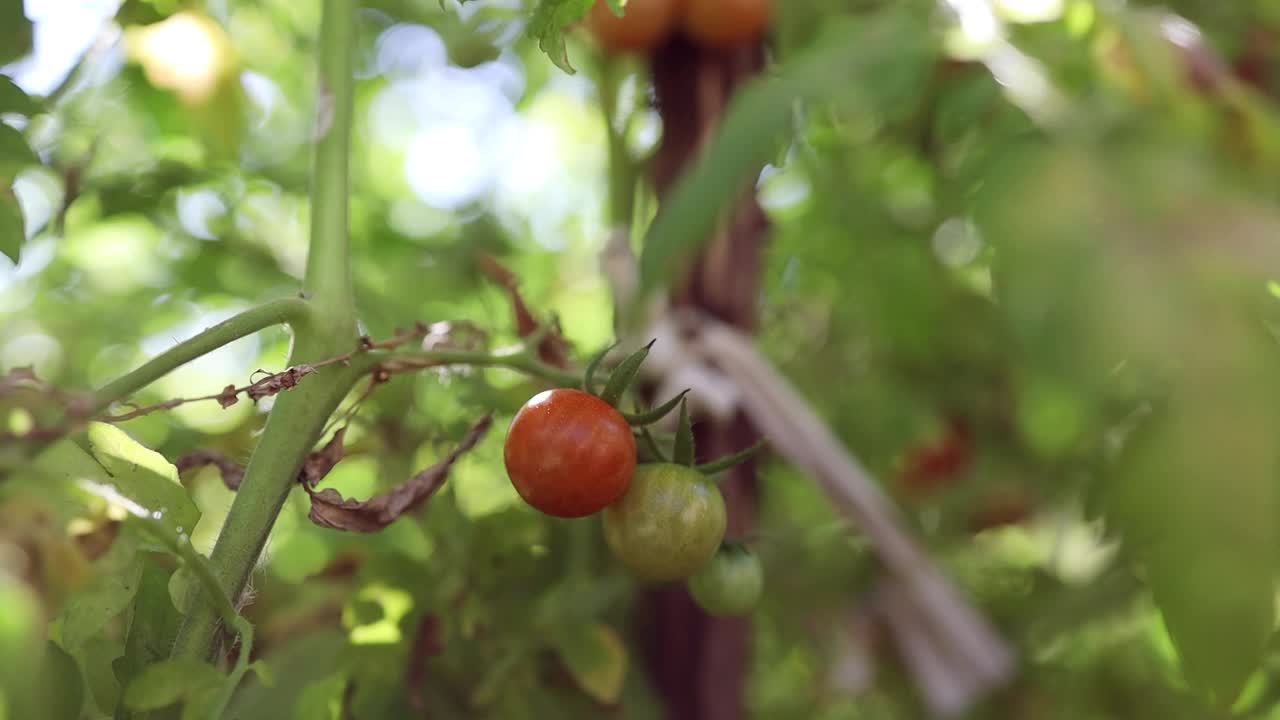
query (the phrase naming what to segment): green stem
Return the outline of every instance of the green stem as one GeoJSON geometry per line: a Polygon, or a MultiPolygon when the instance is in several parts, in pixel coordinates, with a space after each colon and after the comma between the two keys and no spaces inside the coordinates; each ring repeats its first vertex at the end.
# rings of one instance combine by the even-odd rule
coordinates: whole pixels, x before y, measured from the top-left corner
{"type": "MultiPolygon", "coordinates": [[[[348,215],[348,171],[354,95],[353,59],[356,22],[356,0],[324,0],[318,47],[319,87],[311,201],[311,237],[304,287],[311,304],[311,321],[297,330],[290,365],[315,363],[353,350],[357,340],[353,292],[349,262],[348,215]]],[[[359,367],[337,365],[324,368],[307,382],[278,397],[210,557],[213,573],[228,598],[240,598],[299,470],[327,420],[361,374],[359,367]]],[[[174,645],[173,656],[211,657],[217,650],[218,609],[214,600],[193,587],[193,601],[174,645]]]]}
{"type": "Polygon", "coordinates": [[[286,298],[272,301],[239,314],[212,327],[162,353],[135,370],[96,390],[91,411],[94,416],[103,411],[113,402],[126,398],[180,366],[236,340],[268,327],[284,323],[299,324],[308,317],[309,307],[307,302],[298,298],[286,298]]]}
{"type": "MultiPolygon", "coordinates": [[[[226,518],[210,557],[219,584],[227,596],[238,599],[246,586],[278,515],[294,484],[302,464],[328,417],[346,395],[358,375],[348,368],[338,368],[326,378],[321,370],[307,382],[279,396],[260,441],[246,468],[245,475],[226,518]]],[[[192,603],[174,645],[173,656],[208,658],[217,651],[216,631],[220,613],[204,592],[199,592],[192,603]]]]}
{"type": "Polygon", "coordinates": [[[318,138],[314,154],[311,199],[311,235],[304,287],[305,292],[314,298],[317,320],[323,335],[346,340],[355,333],[354,293],[349,264],[348,198],[350,144],[354,99],[353,65],[356,36],[356,0],[324,0],[318,50],[319,74],[316,127],[318,138]]]}
{"type": "Polygon", "coordinates": [[[599,88],[600,101],[607,137],[609,180],[609,220],[611,225],[630,229],[634,213],[634,204],[636,168],[626,144],[625,131],[617,128],[617,101],[621,84],[626,75],[626,67],[622,60],[614,57],[607,57],[602,60],[599,88]]]}
{"type": "Polygon", "coordinates": [[[386,352],[372,352],[352,360],[352,368],[361,374],[379,365],[385,365],[395,369],[399,367],[419,368],[461,365],[476,367],[499,367],[517,371],[546,380],[559,387],[580,387],[582,380],[577,374],[544,363],[525,350],[512,353],[498,353],[444,349],[386,352]]]}
{"type": "Polygon", "coordinates": [[[236,663],[224,683],[215,706],[211,711],[210,720],[222,717],[236,690],[248,670],[254,642],[254,628],[238,611],[229,597],[225,594],[209,560],[195,550],[188,537],[163,526],[158,522],[144,517],[140,520],[153,536],[182,559],[186,567],[211,600],[213,608],[222,621],[236,632],[240,639],[241,647],[236,663]]]}

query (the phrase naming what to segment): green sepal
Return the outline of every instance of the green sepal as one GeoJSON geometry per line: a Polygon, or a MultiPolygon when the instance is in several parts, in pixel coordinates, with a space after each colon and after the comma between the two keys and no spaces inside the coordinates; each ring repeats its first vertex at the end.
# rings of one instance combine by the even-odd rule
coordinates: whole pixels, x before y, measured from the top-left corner
{"type": "Polygon", "coordinates": [[[673,451],[673,462],[680,465],[693,466],[695,457],[693,432],[691,420],[688,412],[686,399],[682,397],[680,401],[680,413],[673,451]]]}
{"type": "Polygon", "coordinates": [[[661,449],[653,435],[647,427],[642,426],[635,432],[638,436],[642,450],[653,456],[653,462],[667,463],[671,461],[661,449]]]}
{"type": "Polygon", "coordinates": [[[604,359],[619,343],[616,342],[606,347],[593,356],[585,370],[583,382],[583,388],[586,392],[595,394],[595,374],[604,359]]]}
{"type": "Polygon", "coordinates": [[[750,446],[740,451],[710,462],[695,466],[696,470],[706,475],[710,475],[725,471],[748,460],[765,446],[765,439],[760,439],[750,446]]]}
{"type": "Polygon", "coordinates": [[[622,413],[631,426],[642,426],[654,423],[668,415],[684,398],[692,389],[686,389],[659,407],[641,413],[638,409],[635,414],[622,413]]]}
{"type": "Polygon", "coordinates": [[[620,399],[635,378],[642,364],[657,338],[649,342],[646,346],[624,359],[612,373],[604,389],[599,395],[606,402],[616,407],[620,399]]]}

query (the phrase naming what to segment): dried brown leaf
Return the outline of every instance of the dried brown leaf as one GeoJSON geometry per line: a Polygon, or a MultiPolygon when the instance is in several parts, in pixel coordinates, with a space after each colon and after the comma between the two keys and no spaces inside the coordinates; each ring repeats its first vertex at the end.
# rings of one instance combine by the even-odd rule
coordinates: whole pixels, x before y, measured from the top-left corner
{"type": "Polygon", "coordinates": [[[12,368],[7,374],[0,376],[0,391],[6,391],[22,385],[30,383],[38,385],[40,382],[35,374],[32,366],[12,368]]]}
{"type": "Polygon", "coordinates": [[[384,493],[365,500],[345,499],[335,490],[328,488],[318,491],[308,488],[311,498],[310,519],[319,526],[340,530],[366,533],[381,530],[406,512],[413,511],[429,498],[444,482],[451,466],[463,453],[475,446],[491,426],[492,418],[487,415],[472,427],[460,444],[441,461],[423,470],[407,481],[384,493]]]}
{"type": "Polygon", "coordinates": [[[217,395],[216,400],[223,409],[230,407],[238,402],[238,388],[233,384],[229,384],[217,395]]]}
{"type": "Polygon", "coordinates": [[[332,469],[345,456],[343,444],[346,426],[337,429],[329,441],[320,449],[309,454],[305,460],[298,474],[298,481],[309,489],[314,488],[332,469]]]}
{"type": "Polygon", "coordinates": [[[292,366],[281,372],[269,375],[251,384],[244,389],[245,394],[255,402],[261,398],[273,395],[296,386],[300,379],[314,372],[315,368],[311,365],[302,365],[292,366]]]}
{"type": "Polygon", "coordinates": [[[231,490],[237,490],[244,476],[244,468],[239,464],[220,452],[209,449],[203,449],[188,453],[178,458],[175,465],[179,473],[183,473],[188,470],[209,465],[213,465],[219,469],[224,484],[231,490]]]}
{"type": "Polygon", "coordinates": [[[408,702],[421,717],[426,715],[426,701],[422,694],[423,686],[427,677],[427,669],[428,659],[444,651],[440,619],[435,614],[426,614],[421,620],[417,628],[410,654],[410,661],[405,673],[405,685],[408,691],[408,702]]]}
{"type": "MultiPolygon", "coordinates": [[[[511,303],[517,334],[522,338],[526,338],[544,329],[530,310],[518,290],[518,277],[489,254],[480,254],[478,261],[481,271],[497,284],[507,290],[511,303]]],[[[569,365],[569,344],[560,332],[559,327],[551,327],[540,340],[537,347],[539,359],[547,364],[566,369],[569,365]]]]}

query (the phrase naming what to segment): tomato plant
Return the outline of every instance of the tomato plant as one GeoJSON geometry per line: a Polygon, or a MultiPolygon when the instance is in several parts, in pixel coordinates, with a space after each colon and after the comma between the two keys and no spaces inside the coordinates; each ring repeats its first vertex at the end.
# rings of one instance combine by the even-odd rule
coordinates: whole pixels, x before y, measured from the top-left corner
{"type": "Polygon", "coordinates": [[[507,472],[518,493],[527,503],[546,514],[561,517],[581,517],[597,512],[616,499],[625,491],[636,465],[636,442],[629,425],[621,413],[597,396],[575,389],[554,389],[537,394],[522,406],[511,423],[504,446],[504,460],[507,472]]]}
{"type": "Polygon", "coordinates": [[[683,16],[683,30],[697,43],[706,47],[725,48],[742,44],[758,38],[768,25],[772,12],[772,0],[691,0],[683,16]]]}
{"type": "Polygon", "coordinates": [[[694,468],[674,463],[656,463],[638,466],[626,492],[618,501],[604,510],[603,521],[606,542],[616,557],[638,578],[652,582],[662,582],[687,578],[706,564],[712,557],[723,538],[727,521],[724,499],[715,483],[694,468]]]}
{"type": "Polygon", "coordinates": [[[741,543],[725,542],[710,561],[688,581],[688,587],[695,601],[707,613],[715,615],[740,615],[749,612],[758,602],[763,590],[763,568],[757,556],[741,543]]]}
{"type": "Polygon", "coordinates": [[[626,3],[623,17],[616,16],[604,0],[598,0],[593,6],[586,18],[586,25],[598,43],[607,50],[617,52],[634,52],[651,50],[667,39],[677,24],[683,9],[683,0],[630,0],[626,3]]]}

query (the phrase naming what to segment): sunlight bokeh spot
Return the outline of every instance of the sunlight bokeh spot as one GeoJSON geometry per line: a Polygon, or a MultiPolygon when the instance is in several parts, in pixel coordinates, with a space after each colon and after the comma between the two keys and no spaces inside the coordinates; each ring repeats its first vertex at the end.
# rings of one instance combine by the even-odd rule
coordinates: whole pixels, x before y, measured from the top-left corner
{"type": "Polygon", "coordinates": [[[994,6],[1003,18],[1011,22],[1025,23],[1048,22],[1058,19],[1062,15],[1064,8],[1064,0],[994,0],[994,6]]]}

